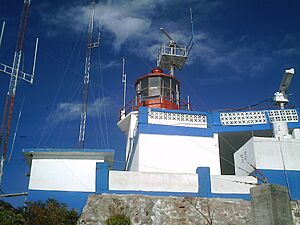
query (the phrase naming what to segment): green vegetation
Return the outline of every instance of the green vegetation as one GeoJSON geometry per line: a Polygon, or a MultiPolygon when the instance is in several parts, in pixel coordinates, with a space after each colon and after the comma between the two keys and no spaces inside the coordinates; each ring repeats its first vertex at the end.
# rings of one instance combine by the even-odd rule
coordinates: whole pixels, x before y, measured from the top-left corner
{"type": "Polygon", "coordinates": [[[25,218],[23,213],[21,209],[17,209],[13,208],[10,204],[0,200],[0,225],[21,225],[25,224],[25,218]]]}
{"type": "Polygon", "coordinates": [[[69,210],[66,204],[61,203],[53,199],[49,199],[45,202],[40,201],[36,202],[27,202],[27,207],[15,209],[10,204],[0,200],[0,225],[71,225],[75,225],[79,217],[76,210],[69,210]]]}
{"type": "Polygon", "coordinates": [[[130,220],[127,216],[119,214],[116,214],[110,217],[110,218],[106,220],[107,225],[130,225],[130,220]]]}

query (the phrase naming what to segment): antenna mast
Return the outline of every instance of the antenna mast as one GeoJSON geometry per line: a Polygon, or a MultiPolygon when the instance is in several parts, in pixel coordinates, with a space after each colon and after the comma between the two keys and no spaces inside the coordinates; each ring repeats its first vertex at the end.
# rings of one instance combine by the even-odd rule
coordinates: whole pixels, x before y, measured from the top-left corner
{"type": "Polygon", "coordinates": [[[84,148],[85,135],[86,125],[87,113],[88,95],[90,79],[91,54],[92,47],[93,48],[98,47],[100,43],[100,32],[99,34],[97,42],[93,42],[93,30],[94,24],[95,4],[95,0],[91,0],[91,11],[88,28],[88,34],[86,50],[85,67],[83,82],[83,100],[81,116],[80,124],[79,137],[78,147],[80,148],[84,148]]]}
{"type": "Polygon", "coordinates": [[[192,11],[190,8],[190,16],[191,22],[192,36],[187,46],[180,47],[177,43],[166,30],[162,27],[160,29],[163,34],[169,39],[169,43],[167,44],[162,44],[158,54],[157,61],[157,66],[161,68],[164,68],[170,70],[170,75],[174,76],[175,72],[175,70],[181,70],[183,67],[194,44],[193,40],[194,34],[194,33],[192,11]]]}
{"type": "Polygon", "coordinates": [[[35,71],[36,60],[38,43],[38,39],[36,39],[36,43],[34,57],[34,61],[33,65],[32,74],[28,74],[24,72],[20,71],[20,65],[22,58],[22,54],[27,25],[30,6],[31,0],[24,0],[19,30],[16,47],[14,55],[13,66],[11,67],[4,64],[0,63],[0,71],[5,73],[11,76],[7,95],[6,100],[1,128],[0,135],[0,146],[2,146],[2,142],[4,137],[4,141],[2,151],[2,155],[0,165],[0,186],[2,181],[3,169],[6,158],[8,141],[10,132],[11,125],[11,121],[13,114],[13,110],[18,78],[24,80],[31,84],[33,83],[35,71]]]}
{"type": "Polygon", "coordinates": [[[122,58],[122,75],[123,91],[123,107],[121,111],[121,119],[124,118],[125,118],[126,114],[126,97],[127,81],[127,77],[125,71],[125,67],[126,59],[124,58],[122,58]]]}
{"type": "MultiPolygon", "coordinates": [[[[284,75],[278,90],[274,95],[273,99],[275,104],[279,106],[280,106],[281,109],[284,109],[285,104],[289,103],[287,92],[290,85],[295,72],[294,68],[293,68],[285,70],[284,75]]],[[[274,121],[273,124],[273,132],[275,137],[280,139],[284,138],[288,139],[292,136],[289,134],[288,125],[286,121],[274,121]]]]}

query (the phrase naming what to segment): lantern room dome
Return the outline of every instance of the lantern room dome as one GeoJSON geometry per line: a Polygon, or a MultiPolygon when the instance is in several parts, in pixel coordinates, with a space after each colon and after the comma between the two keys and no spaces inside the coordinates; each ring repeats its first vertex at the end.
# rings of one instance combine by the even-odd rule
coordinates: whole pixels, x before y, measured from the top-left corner
{"type": "Polygon", "coordinates": [[[163,73],[163,70],[159,68],[153,68],[151,71],[151,73],[156,74],[163,73]]]}
{"type": "Polygon", "coordinates": [[[164,74],[160,68],[153,68],[150,73],[143,76],[138,79],[135,84],[137,105],[141,106],[145,106],[151,108],[177,109],[179,109],[180,93],[180,83],[175,77],[168,74],[164,74]]]}

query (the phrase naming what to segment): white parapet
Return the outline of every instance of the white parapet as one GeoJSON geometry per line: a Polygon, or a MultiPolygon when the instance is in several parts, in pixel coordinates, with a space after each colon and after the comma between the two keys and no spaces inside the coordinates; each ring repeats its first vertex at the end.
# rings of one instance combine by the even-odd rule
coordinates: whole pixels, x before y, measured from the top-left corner
{"type": "Polygon", "coordinates": [[[249,194],[250,192],[250,188],[255,186],[257,183],[257,179],[253,177],[249,176],[245,176],[225,175],[213,175],[215,176],[211,176],[211,191],[212,193],[233,194],[249,194]]]}
{"type": "Polygon", "coordinates": [[[184,174],[162,173],[136,172],[128,171],[110,171],[109,174],[109,190],[130,191],[142,191],[165,192],[187,192],[198,193],[198,174],[184,174]]]}
{"type": "Polygon", "coordinates": [[[235,167],[235,171],[236,175],[247,175],[255,170],[254,168],[260,169],[281,170],[300,170],[300,139],[285,139],[279,140],[276,138],[253,137],[243,146],[236,152],[234,154],[235,167]]]}

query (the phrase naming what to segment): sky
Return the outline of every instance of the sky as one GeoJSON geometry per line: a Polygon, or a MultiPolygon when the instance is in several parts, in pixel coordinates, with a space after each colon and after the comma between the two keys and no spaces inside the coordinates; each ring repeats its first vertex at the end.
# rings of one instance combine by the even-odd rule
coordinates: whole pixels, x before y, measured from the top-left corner
{"type": "MultiPolygon", "coordinates": [[[[300,106],[300,78],[298,72],[300,68],[300,33],[299,29],[300,13],[300,0],[254,0],[250,1],[230,0],[226,1],[216,0],[106,0],[99,0],[96,5],[94,39],[101,31],[101,43],[99,48],[93,50],[86,137],[85,148],[114,149],[116,154],[115,169],[121,169],[124,164],[125,136],[118,128],[119,112],[122,106],[122,57],[126,57],[126,70],[128,86],[127,102],[134,98],[134,83],[137,78],[150,72],[156,65],[156,57],[160,44],[168,42],[166,38],[158,29],[163,26],[179,45],[186,45],[191,37],[190,7],[193,11],[194,39],[195,44],[183,69],[174,73],[181,82],[181,98],[186,99],[190,95],[193,111],[208,111],[246,107],[272,97],[278,88],[285,69],[293,67],[296,72],[289,90],[290,106],[300,106]]],[[[37,36],[40,42],[39,46],[35,80],[32,86],[23,81],[18,82],[8,153],[12,158],[6,165],[1,190],[5,193],[27,192],[28,179],[25,175],[29,170],[22,154],[23,148],[75,148],[78,141],[84,70],[85,47],[87,36],[87,26],[90,9],[89,1],[77,0],[72,1],[44,0],[32,0],[26,35],[22,68],[26,73],[31,73],[35,40],[37,36]],[[10,149],[20,110],[22,112],[12,153],[10,149]]],[[[12,65],[23,1],[11,0],[1,0],[0,15],[0,22],[6,21],[6,27],[0,51],[0,62],[8,65],[12,65]]],[[[1,72],[0,79],[0,117],[2,117],[10,76],[1,72]]],[[[5,199],[18,207],[24,203],[23,197],[5,199]]],[[[261,106],[273,106],[270,101],[261,106]]]]}

